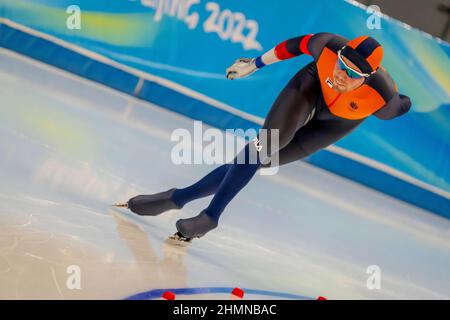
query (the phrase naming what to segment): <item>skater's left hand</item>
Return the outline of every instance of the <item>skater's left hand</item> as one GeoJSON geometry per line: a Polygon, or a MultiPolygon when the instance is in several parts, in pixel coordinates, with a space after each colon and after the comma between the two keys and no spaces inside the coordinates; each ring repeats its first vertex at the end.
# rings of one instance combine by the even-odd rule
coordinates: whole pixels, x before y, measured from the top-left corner
{"type": "Polygon", "coordinates": [[[236,78],[240,78],[247,77],[259,69],[256,66],[255,61],[256,59],[245,58],[241,58],[237,60],[236,59],[235,63],[226,70],[226,76],[228,79],[233,80],[236,78]]]}

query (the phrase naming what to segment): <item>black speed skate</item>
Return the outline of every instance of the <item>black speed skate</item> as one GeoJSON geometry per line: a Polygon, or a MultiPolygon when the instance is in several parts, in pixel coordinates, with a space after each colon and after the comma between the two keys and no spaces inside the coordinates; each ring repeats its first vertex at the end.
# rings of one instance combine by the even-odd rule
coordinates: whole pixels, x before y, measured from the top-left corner
{"type": "Polygon", "coordinates": [[[173,200],[173,194],[176,189],[174,188],[167,191],[155,194],[149,195],[139,195],[130,199],[127,203],[119,203],[114,206],[128,208],[133,212],[139,215],[144,216],[156,216],[166,211],[174,209],[182,209],[173,200]]]}
{"type": "Polygon", "coordinates": [[[186,239],[192,240],[194,238],[199,238],[203,236],[208,232],[216,228],[218,223],[211,218],[203,210],[200,214],[194,217],[186,219],[181,219],[176,222],[176,227],[179,235],[186,239]]]}

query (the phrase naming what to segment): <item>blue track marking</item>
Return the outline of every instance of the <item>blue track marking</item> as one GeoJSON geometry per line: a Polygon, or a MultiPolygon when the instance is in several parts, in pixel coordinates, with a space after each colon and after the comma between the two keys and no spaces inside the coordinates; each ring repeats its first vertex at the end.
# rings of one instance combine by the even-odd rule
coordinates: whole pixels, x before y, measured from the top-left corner
{"type": "MultiPolygon", "coordinates": [[[[212,294],[231,294],[234,288],[226,287],[206,287],[202,288],[188,288],[166,289],[156,289],[136,294],[128,297],[123,300],[151,300],[161,298],[162,294],[166,291],[170,291],[176,295],[189,295],[212,294]]],[[[287,293],[271,291],[250,289],[241,289],[246,293],[244,294],[267,296],[275,298],[289,299],[302,300],[315,300],[314,298],[306,296],[287,293]]]]}

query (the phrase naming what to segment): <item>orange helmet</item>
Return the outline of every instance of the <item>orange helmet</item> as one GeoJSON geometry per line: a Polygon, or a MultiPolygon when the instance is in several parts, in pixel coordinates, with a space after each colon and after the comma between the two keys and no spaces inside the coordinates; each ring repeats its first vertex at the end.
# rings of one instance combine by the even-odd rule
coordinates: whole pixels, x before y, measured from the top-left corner
{"type": "Polygon", "coordinates": [[[341,54],[354,63],[363,73],[367,73],[369,74],[377,70],[381,63],[383,56],[383,50],[380,44],[374,38],[367,36],[361,36],[351,40],[350,40],[342,50],[341,54]]]}

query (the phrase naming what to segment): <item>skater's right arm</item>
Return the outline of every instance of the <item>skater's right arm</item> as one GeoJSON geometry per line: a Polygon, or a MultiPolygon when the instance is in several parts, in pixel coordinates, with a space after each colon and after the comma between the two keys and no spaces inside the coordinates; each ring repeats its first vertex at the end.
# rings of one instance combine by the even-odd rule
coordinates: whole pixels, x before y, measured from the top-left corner
{"type": "Polygon", "coordinates": [[[328,33],[319,33],[314,35],[314,34],[305,35],[289,39],[280,43],[259,57],[251,59],[247,58],[238,59],[231,67],[227,69],[227,78],[232,80],[235,78],[242,78],[250,75],[256,71],[267,65],[275,63],[280,61],[285,60],[305,54],[312,56],[317,59],[327,42],[335,36],[335,35],[328,33]]]}

